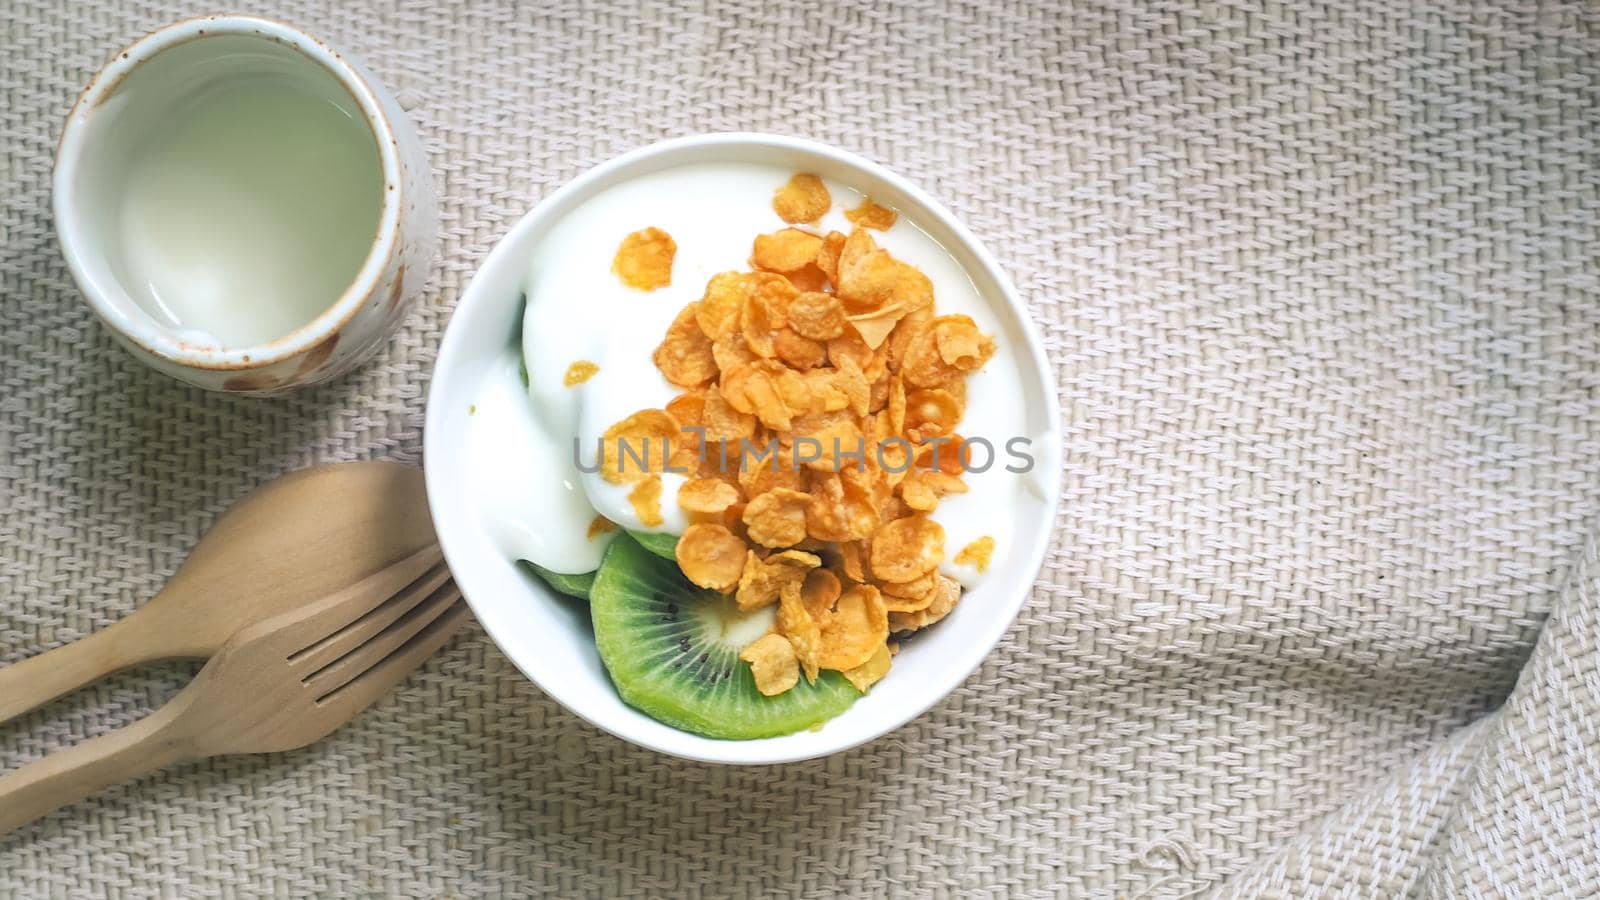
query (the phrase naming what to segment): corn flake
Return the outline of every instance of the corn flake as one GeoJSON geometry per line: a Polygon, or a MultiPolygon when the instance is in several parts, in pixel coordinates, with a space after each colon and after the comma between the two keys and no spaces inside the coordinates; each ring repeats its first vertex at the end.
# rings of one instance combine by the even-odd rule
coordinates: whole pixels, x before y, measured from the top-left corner
{"type": "Polygon", "coordinates": [[[845,671],[864,665],[886,641],[889,633],[887,614],[879,590],[869,585],[854,585],[841,594],[825,627],[820,629],[821,641],[817,664],[822,668],[845,671]]]}
{"type": "Polygon", "coordinates": [[[791,368],[800,371],[808,370],[821,366],[826,359],[826,349],[823,344],[813,339],[802,336],[790,327],[785,327],[776,331],[772,336],[772,345],[777,358],[791,368]]]}
{"type": "Polygon", "coordinates": [[[964,413],[962,406],[950,391],[939,389],[923,389],[911,393],[906,399],[906,408],[902,431],[911,441],[919,443],[932,438],[952,434],[964,413]]]}
{"type": "Polygon", "coordinates": [[[745,496],[753,498],[777,488],[784,488],[794,491],[805,491],[806,471],[790,465],[781,452],[775,453],[763,453],[767,448],[752,445],[740,461],[735,480],[745,496]]]}
{"type": "Polygon", "coordinates": [[[703,408],[705,440],[709,442],[734,441],[754,436],[756,427],[755,417],[734,407],[728,403],[723,393],[717,389],[711,389],[704,394],[703,408]]]}
{"type": "Polygon", "coordinates": [[[841,673],[861,693],[866,693],[871,686],[883,678],[890,669],[892,655],[887,644],[878,645],[869,661],[841,673]]]}
{"type": "Polygon", "coordinates": [[[797,292],[822,292],[828,285],[828,277],[814,261],[796,270],[784,274],[797,292]]]}
{"type": "Polygon", "coordinates": [[[563,376],[563,386],[572,387],[584,383],[600,370],[598,365],[588,360],[577,360],[570,364],[563,376]]]}
{"type": "Polygon", "coordinates": [[[850,222],[858,227],[883,231],[891,228],[897,220],[897,214],[894,210],[878,205],[869,198],[863,198],[861,204],[854,209],[845,212],[845,216],[850,222]]]}
{"type": "Polygon", "coordinates": [[[765,696],[776,696],[789,690],[797,684],[799,676],[799,665],[791,642],[780,634],[769,633],[746,646],[739,655],[740,659],[750,664],[757,689],[765,696]]]}
{"type": "Polygon", "coordinates": [[[701,515],[720,515],[740,501],[740,494],[738,489],[724,480],[712,478],[698,478],[685,481],[678,491],[677,500],[680,507],[690,514],[701,515]]]}
{"type": "Polygon", "coordinates": [[[843,245],[838,262],[838,275],[834,281],[839,296],[861,310],[875,309],[892,298],[900,277],[901,265],[886,251],[880,248],[866,230],[858,228],[851,232],[843,245]]]}
{"type": "Polygon", "coordinates": [[[868,413],[871,397],[871,388],[864,373],[853,357],[843,355],[837,362],[833,377],[834,386],[845,398],[849,409],[856,417],[865,417],[868,413]]]}
{"type": "Polygon", "coordinates": [[[847,577],[856,582],[863,582],[867,580],[864,570],[862,555],[862,545],[860,541],[847,541],[838,544],[841,558],[841,567],[847,577]]]}
{"type": "Polygon", "coordinates": [[[917,612],[903,613],[891,612],[888,617],[891,630],[896,633],[915,631],[940,621],[953,609],[960,596],[960,587],[958,582],[940,575],[939,585],[931,602],[927,607],[917,612]]]}
{"type": "Polygon", "coordinates": [[[820,625],[811,617],[802,600],[799,586],[787,583],[781,590],[777,619],[778,628],[789,640],[808,682],[814,684],[821,665],[823,641],[820,625]]]}
{"type": "Polygon", "coordinates": [[[792,427],[792,413],[780,390],[780,378],[795,374],[778,362],[759,360],[724,373],[720,388],[721,396],[736,410],[757,416],[766,427],[786,431],[792,427]]]}
{"type": "Polygon", "coordinates": [[[887,596],[903,598],[920,599],[936,586],[937,572],[930,572],[925,575],[908,582],[894,582],[884,581],[879,583],[880,590],[887,596]]]}
{"type": "Polygon", "coordinates": [[[660,502],[663,487],[660,475],[651,475],[636,483],[627,497],[641,523],[647,527],[657,527],[663,524],[660,502]]]}
{"type": "Polygon", "coordinates": [[[834,604],[842,593],[842,585],[837,575],[828,569],[820,567],[807,571],[801,589],[801,598],[810,616],[820,624],[825,622],[831,614],[834,604]]]}
{"type": "Polygon", "coordinates": [[[884,594],[885,608],[888,613],[903,615],[917,613],[925,610],[930,607],[939,589],[935,588],[922,598],[903,598],[884,594]]]}
{"type": "Polygon", "coordinates": [[[758,357],[769,358],[775,356],[774,331],[783,325],[783,317],[764,294],[752,290],[745,298],[740,321],[741,332],[751,353],[758,357]]]}
{"type": "Polygon", "coordinates": [[[697,523],[689,526],[678,541],[675,552],[680,569],[689,580],[700,587],[725,592],[732,590],[739,582],[746,563],[747,547],[743,541],[722,525],[707,523],[697,523]]]}
{"type": "MultiPolygon", "coordinates": [[[[855,484],[846,485],[838,473],[829,472],[813,476],[812,489],[806,511],[807,533],[813,538],[824,541],[841,542],[860,540],[871,536],[878,523],[876,507],[871,497],[855,484]]],[[[855,580],[861,579],[847,569],[847,574],[855,580]]]]}
{"type": "Polygon", "coordinates": [[[959,477],[938,470],[926,469],[916,469],[907,472],[897,488],[900,497],[910,509],[922,512],[932,511],[943,496],[953,493],[966,493],[967,486],[959,477]]]}
{"type": "Polygon", "coordinates": [[[847,320],[868,348],[875,350],[884,344],[898,321],[905,313],[905,308],[896,302],[877,309],[847,316],[847,320]]]}
{"type": "Polygon", "coordinates": [[[760,358],[751,350],[742,333],[736,330],[713,341],[712,346],[713,358],[718,369],[725,373],[760,358]]]}
{"type": "Polygon", "coordinates": [[[679,426],[665,410],[647,409],[638,411],[607,429],[601,440],[599,467],[601,475],[606,481],[616,484],[631,483],[645,479],[650,473],[662,471],[668,460],[667,455],[672,443],[680,434],[679,426]]]}
{"type": "Polygon", "coordinates": [[[735,600],[740,609],[749,610],[768,605],[780,599],[786,585],[799,590],[808,572],[820,566],[820,557],[801,551],[785,551],[763,559],[753,551],[749,551],[740,575],[735,600]]]}
{"type": "Polygon", "coordinates": [[[697,390],[675,396],[666,406],[666,411],[680,427],[703,427],[705,419],[704,415],[705,395],[697,390]]]}
{"type": "Polygon", "coordinates": [[[944,558],[944,527],[926,516],[918,515],[887,522],[872,535],[870,563],[874,575],[881,580],[904,582],[912,581],[934,570],[944,558]]]}
{"type": "Polygon", "coordinates": [[[938,355],[944,363],[962,372],[969,372],[980,368],[992,355],[995,348],[993,340],[982,335],[971,318],[963,315],[951,315],[936,318],[930,323],[938,355]]]}
{"type": "Polygon", "coordinates": [[[839,261],[847,239],[845,235],[839,232],[830,232],[824,237],[816,259],[816,264],[830,282],[837,284],[839,279],[839,261]]]}
{"type": "Polygon", "coordinates": [[[796,174],[782,187],[775,192],[773,200],[774,211],[786,222],[793,224],[813,222],[826,213],[831,205],[831,196],[820,178],[812,174],[796,174]]]}
{"type": "MultiPolygon", "coordinates": [[[[680,387],[696,388],[717,377],[718,369],[711,342],[696,322],[697,303],[691,303],[680,312],[669,327],[663,340],[654,352],[652,360],[667,380],[680,387]]],[[[572,374],[569,368],[568,378],[572,374]]]]}
{"type": "Polygon", "coordinates": [[[924,273],[910,265],[900,263],[893,295],[893,301],[903,306],[908,312],[925,312],[931,317],[931,309],[934,303],[934,295],[932,282],[924,273]]]}
{"type": "Polygon", "coordinates": [[[714,341],[724,338],[737,331],[746,295],[751,291],[745,275],[737,272],[722,272],[713,276],[708,283],[705,291],[695,310],[694,317],[704,335],[714,341]]]}
{"type": "Polygon", "coordinates": [[[628,234],[622,241],[615,255],[612,269],[624,283],[639,290],[650,291],[670,284],[672,265],[676,249],[675,241],[665,231],[652,227],[628,234]]]}
{"type": "Polygon", "coordinates": [[[925,325],[909,335],[904,346],[900,373],[905,382],[912,387],[938,387],[957,379],[963,374],[961,370],[946,362],[938,350],[937,341],[933,327],[925,325]]]}
{"type": "Polygon", "coordinates": [[[763,546],[774,548],[790,546],[804,540],[807,535],[806,512],[810,498],[808,494],[783,488],[775,488],[752,498],[741,515],[751,540],[763,546]]]}
{"type": "Polygon", "coordinates": [[[844,311],[837,298],[830,294],[812,291],[800,293],[789,305],[788,323],[798,334],[816,341],[826,341],[837,337],[843,332],[846,322],[844,311]]]}
{"type": "Polygon", "coordinates": [[[753,266],[775,272],[786,273],[796,272],[815,264],[816,256],[822,245],[822,238],[815,234],[794,228],[786,228],[770,234],[758,235],[754,240],[750,261],[753,266]]]}
{"type": "Polygon", "coordinates": [[[965,546],[958,552],[953,561],[957,564],[970,565],[976,568],[980,573],[986,571],[990,563],[995,545],[994,539],[990,536],[981,536],[965,546]]]}

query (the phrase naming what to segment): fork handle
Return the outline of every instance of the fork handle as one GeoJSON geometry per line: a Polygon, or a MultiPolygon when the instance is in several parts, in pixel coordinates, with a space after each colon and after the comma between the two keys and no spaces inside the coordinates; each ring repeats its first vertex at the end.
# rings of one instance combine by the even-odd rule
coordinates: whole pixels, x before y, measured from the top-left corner
{"type": "Polygon", "coordinates": [[[166,646],[164,629],[152,627],[161,624],[159,620],[147,621],[137,610],[127,617],[73,642],[0,668],[0,723],[25,713],[54,699],[113,673],[138,664],[171,657],[173,653],[166,646]]]}
{"type": "Polygon", "coordinates": [[[187,742],[181,739],[175,724],[178,720],[175,704],[170,703],[142,719],[120,729],[51,754],[0,777],[0,836],[109,786],[162,768],[189,756],[187,742]]]}

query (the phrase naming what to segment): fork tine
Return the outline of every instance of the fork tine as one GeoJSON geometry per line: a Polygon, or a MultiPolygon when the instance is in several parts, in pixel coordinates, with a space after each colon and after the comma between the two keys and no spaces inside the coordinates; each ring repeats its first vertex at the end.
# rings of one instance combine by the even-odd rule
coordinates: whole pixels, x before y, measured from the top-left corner
{"type": "Polygon", "coordinates": [[[282,617],[281,633],[301,652],[322,639],[340,630],[407,587],[443,560],[442,549],[436,544],[432,544],[319,602],[322,607],[313,613],[282,617]]]}
{"type": "MultiPolygon", "coordinates": [[[[347,649],[324,664],[311,670],[302,681],[320,697],[330,693],[352,680],[403,645],[460,598],[460,591],[453,582],[445,581],[426,595],[423,601],[409,603],[403,613],[392,616],[385,628],[361,630],[370,632],[369,638],[359,641],[343,641],[347,649]]],[[[389,606],[380,607],[380,612],[389,612],[389,606]]],[[[363,619],[356,625],[365,626],[368,620],[363,619]]]]}
{"type": "Polygon", "coordinates": [[[317,698],[318,705],[340,704],[346,706],[351,716],[368,706],[405,678],[445,644],[467,620],[470,614],[465,602],[458,599],[446,610],[394,651],[347,683],[317,698]]]}
{"type": "Polygon", "coordinates": [[[346,626],[290,656],[289,661],[304,671],[312,673],[307,679],[369,641],[430,597],[451,578],[449,570],[441,563],[426,571],[423,575],[377,605],[346,626]]]}

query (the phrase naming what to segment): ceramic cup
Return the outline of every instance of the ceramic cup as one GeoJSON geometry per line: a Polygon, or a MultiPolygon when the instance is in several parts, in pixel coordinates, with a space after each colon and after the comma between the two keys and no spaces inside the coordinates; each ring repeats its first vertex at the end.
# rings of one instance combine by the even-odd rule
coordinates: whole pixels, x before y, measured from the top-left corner
{"type": "MultiPolygon", "coordinates": [[[[293,27],[254,17],[218,16],[186,20],[160,29],[121,51],[91,80],[68,115],[52,176],[56,230],[69,268],[90,306],[134,356],[158,370],[203,388],[234,393],[269,394],[333,379],[368,358],[395,328],[427,278],[437,247],[437,206],[421,141],[396,101],[361,64],[293,27]],[[314,93],[313,114],[331,115],[373,185],[351,195],[350,207],[314,209],[277,223],[286,245],[262,240],[256,257],[251,207],[196,220],[194,196],[217,205],[207,183],[183,183],[191,168],[203,178],[211,161],[235,175],[242,169],[238,152],[225,161],[204,159],[211,147],[251,146],[248,129],[254,105],[241,104],[231,111],[245,118],[236,131],[183,149],[201,165],[180,162],[167,167],[180,195],[169,204],[134,165],[152,143],[184,133],[185,117],[223,91],[245,92],[267,83],[314,93]],[[296,242],[313,263],[327,262],[325,290],[283,291],[258,299],[250,310],[285,302],[313,312],[270,338],[217,337],[223,329],[201,328],[173,313],[146,274],[151,256],[183,260],[175,285],[214,284],[217,297],[237,297],[238,282],[252,271],[299,272],[308,259],[271,259],[273,250],[296,242]],[[312,236],[343,214],[364,225],[335,233],[345,251],[337,260],[321,257],[312,236]],[[209,239],[213,227],[242,249],[238,257],[214,258],[181,243],[187,233],[209,239]],[[362,130],[371,134],[373,159],[363,159],[362,130]],[[161,221],[170,209],[183,228],[161,221]]],[[[268,165],[275,165],[285,151],[310,153],[309,172],[318,173],[316,133],[304,140],[275,143],[268,165]]],[[[242,164],[246,182],[254,171],[254,161],[242,164]]]]}

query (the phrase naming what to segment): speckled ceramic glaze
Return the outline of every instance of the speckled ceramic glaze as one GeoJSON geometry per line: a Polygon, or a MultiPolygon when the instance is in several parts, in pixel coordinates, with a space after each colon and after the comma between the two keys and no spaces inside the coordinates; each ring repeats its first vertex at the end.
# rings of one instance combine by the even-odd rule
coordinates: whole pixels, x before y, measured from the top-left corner
{"type": "MultiPolygon", "coordinates": [[[[62,134],[53,179],[53,201],[57,233],[69,268],[91,307],[135,357],[158,370],[205,389],[248,394],[268,394],[334,379],[368,358],[390,334],[426,281],[437,247],[437,206],[421,141],[395,99],[360,63],[290,26],[253,17],[217,16],[186,20],[158,30],[119,53],[88,84],[71,111],[62,134]],[[126,111],[117,94],[130,74],[157,56],[182,46],[186,54],[203,57],[215,38],[227,36],[263,41],[263,50],[326,70],[348,91],[372,130],[385,182],[377,231],[365,261],[345,291],[311,321],[275,340],[253,347],[197,345],[151,317],[125,289],[111,261],[97,217],[104,217],[105,180],[116,170],[91,160],[117,157],[124,130],[115,119],[126,111]]],[[[173,77],[165,87],[180,101],[193,82],[173,77]]]]}

